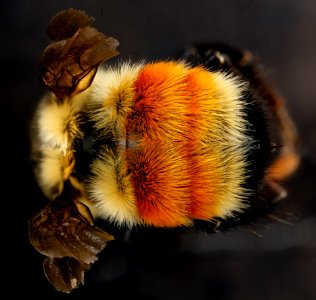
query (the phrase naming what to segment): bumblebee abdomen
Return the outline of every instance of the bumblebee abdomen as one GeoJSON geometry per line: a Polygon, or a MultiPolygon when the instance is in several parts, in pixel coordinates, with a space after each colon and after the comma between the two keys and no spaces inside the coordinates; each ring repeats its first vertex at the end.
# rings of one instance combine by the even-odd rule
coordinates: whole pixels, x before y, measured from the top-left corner
{"type": "Polygon", "coordinates": [[[92,88],[97,92],[92,100],[97,108],[97,114],[93,116],[99,133],[112,131],[116,144],[116,149],[110,149],[104,145],[101,155],[93,164],[91,168],[93,175],[88,188],[90,195],[97,203],[99,215],[120,224],[125,223],[129,225],[142,224],[164,227],[190,225],[194,219],[207,220],[217,217],[228,217],[244,208],[246,196],[250,193],[245,188],[245,181],[247,177],[247,167],[246,152],[252,138],[247,135],[247,123],[245,115],[245,103],[243,96],[245,85],[238,77],[218,72],[211,72],[201,67],[193,68],[183,63],[175,62],[160,62],[139,66],[124,66],[115,72],[115,84],[106,83],[100,78],[92,88]]]}

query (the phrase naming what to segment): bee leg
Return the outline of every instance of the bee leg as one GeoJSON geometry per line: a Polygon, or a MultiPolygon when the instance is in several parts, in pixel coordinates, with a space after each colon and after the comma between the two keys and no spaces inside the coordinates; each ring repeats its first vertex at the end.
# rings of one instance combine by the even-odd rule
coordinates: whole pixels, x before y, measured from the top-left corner
{"type": "Polygon", "coordinates": [[[214,232],[218,232],[220,231],[220,227],[222,222],[221,221],[217,219],[214,219],[210,221],[214,224],[214,230],[213,228],[214,232]]]}
{"type": "Polygon", "coordinates": [[[285,188],[275,181],[272,180],[268,180],[267,179],[265,188],[266,186],[265,192],[268,197],[267,199],[271,199],[272,204],[273,203],[276,203],[287,197],[287,191],[285,188]]]}
{"type": "Polygon", "coordinates": [[[80,216],[91,226],[94,226],[94,219],[91,212],[87,206],[81,202],[77,200],[73,200],[75,207],[75,208],[80,216]]]}
{"type": "Polygon", "coordinates": [[[228,56],[214,48],[209,48],[205,46],[200,46],[196,45],[189,48],[184,51],[182,58],[183,58],[194,66],[203,65],[207,68],[213,71],[228,69],[230,68],[230,62],[228,56]]]}
{"type": "Polygon", "coordinates": [[[297,130],[286,109],[284,105],[283,106],[281,101],[280,103],[275,111],[276,117],[277,122],[280,129],[280,138],[282,145],[281,150],[276,160],[270,165],[268,172],[270,178],[276,181],[284,180],[291,176],[298,168],[300,164],[301,159],[300,150],[300,143],[299,136],[297,130]]]}
{"type": "Polygon", "coordinates": [[[197,43],[186,49],[183,53],[181,58],[183,58],[194,66],[203,65],[212,71],[226,71],[228,72],[232,70],[232,68],[237,69],[247,66],[251,63],[253,59],[252,55],[249,51],[236,49],[224,44],[218,43],[197,43]]]}

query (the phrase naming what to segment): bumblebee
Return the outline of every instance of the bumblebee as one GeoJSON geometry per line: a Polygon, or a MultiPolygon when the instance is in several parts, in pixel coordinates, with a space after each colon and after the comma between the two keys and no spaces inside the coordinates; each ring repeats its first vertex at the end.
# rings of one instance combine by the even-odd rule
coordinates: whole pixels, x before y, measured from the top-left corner
{"type": "Polygon", "coordinates": [[[94,224],[94,220],[101,219],[118,227],[192,228],[205,225],[214,231],[250,220],[287,195],[280,183],[294,172],[299,163],[296,129],[286,110],[283,100],[264,81],[251,53],[220,44],[197,44],[188,49],[176,59],[152,62],[120,62],[113,66],[99,65],[118,54],[118,41],[99,32],[90,25],[94,20],[82,11],[68,9],[57,14],[49,23],[48,35],[54,41],[44,50],[41,61],[41,73],[44,83],[50,91],[41,100],[33,121],[33,154],[36,178],[45,196],[52,201],[38,214],[29,221],[30,240],[34,247],[45,256],[44,269],[47,277],[56,289],[68,292],[83,282],[83,274],[97,259],[97,255],[113,237],[94,224]]]}

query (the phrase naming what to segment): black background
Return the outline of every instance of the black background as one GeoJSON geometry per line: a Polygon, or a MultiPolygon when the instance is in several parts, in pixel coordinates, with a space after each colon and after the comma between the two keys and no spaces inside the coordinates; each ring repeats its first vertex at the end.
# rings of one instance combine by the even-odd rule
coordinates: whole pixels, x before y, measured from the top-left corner
{"type": "Polygon", "coordinates": [[[112,1],[98,0],[90,1],[1,0],[1,100],[4,106],[2,114],[2,181],[1,214],[2,284],[2,293],[9,292],[10,298],[21,294],[23,298],[46,299],[90,299],[97,294],[100,299],[119,299],[133,296],[142,299],[316,299],[316,137],[316,84],[315,80],[316,58],[316,5],[314,0],[257,1],[253,0],[165,1],[112,1]],[[27,220],[47,203],[34,180],[29,158],[29,126],[35,107],[45,90],[40,81],[38,64],[41,51],[45,48],[49,41],[46,35],[46,27],[50,18],[57,12],[68,7],[83,9],[96,18],[96,27],[101,31],[117,38],[120,42],[121,59],[163,59],[171,57],[189,43],[199,41],[221,41],[238,47],[251,49],[267,68],[266,72],[271,82],[285,98],[301,136],[303,161],[300,170],[285,184],[289,191],[289,197],[282,205],[284,214],[292,214],[292,225],[279,222],[273,223],[262,221],[252,229],[240,228],[229,232],[209,235],[200,233],[177,234],[173,233],[133,236],[134,243],[119,243],[115,246],[110,245],[100,256],[99,262],[87,273],[85,285],[68,295],[55,291],[46,280],[42,270],[42,256],[28,243],[27,220]]]}

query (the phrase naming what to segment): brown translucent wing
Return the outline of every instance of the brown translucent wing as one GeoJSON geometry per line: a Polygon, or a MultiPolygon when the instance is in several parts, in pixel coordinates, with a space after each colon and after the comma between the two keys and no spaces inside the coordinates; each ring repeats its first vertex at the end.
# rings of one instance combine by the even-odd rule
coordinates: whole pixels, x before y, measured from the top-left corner
{"type": "Polygon", "coordinates": [[[50,39],[54,41],[58,41],[72,37],[76,33],[78,29],[88,27],[94,22],[94,18],[88,15],[83,11],[71,8],[61,11],[54,16],[49,23],[47,30],[47,34],[50,38],[50,39]]]}
{"type": "Polygon", "coordinates": [[[98,66],[103,62],[119,54],[116,49],[120,43],[115,38],[106,36],[94,28],[87,26],[92,22],[91,18],[81,11],[71,9],[58,14],[53,18],[48,27],[48,34],[55,42],[50,45],[44,50],[41,60],[41,76],[45,84],[58,98],[62,99],[73,96],[87,89],[91,84],[96,73],[98,66]]]}
{"type": "Polygon", "coordinates": [[[34,217],[29,222],[29,238],[31,243],[38,251],[46,256],[44,263],[44,270],[47,277],[51,284],[59,291],[69,292],[83,282],[84,278],[84,273],[97,259],[98,253],[103,250],[108,242],[114,239],[111,235],[105,232],[91,223],[91,219],[89,215],[89,209],[83,204],[76,205],[61,197],[59,197],[49,204],[34,217]]]}
{"type": "Polygon", "coordinates": [[[89,269],[90,266],[82,263],[75,259],[71,257],[55,258],[46,257],[43,264],[44,271],[47,278],[50,283],[54,286],[56,290],[69,293],[75,288],[84,283],[84,272],[89,269]]]}

